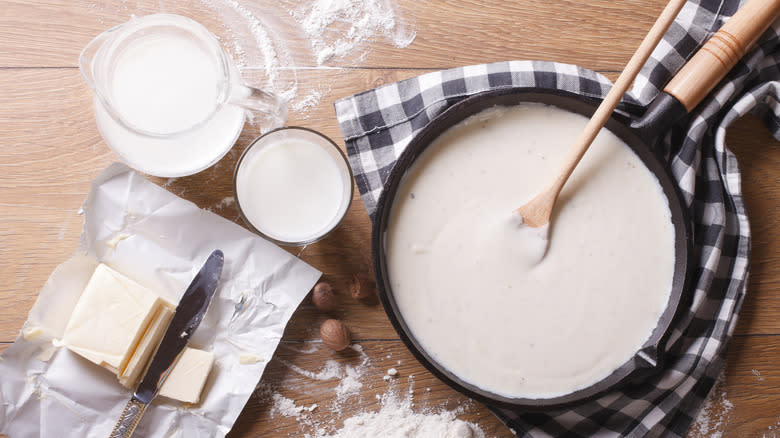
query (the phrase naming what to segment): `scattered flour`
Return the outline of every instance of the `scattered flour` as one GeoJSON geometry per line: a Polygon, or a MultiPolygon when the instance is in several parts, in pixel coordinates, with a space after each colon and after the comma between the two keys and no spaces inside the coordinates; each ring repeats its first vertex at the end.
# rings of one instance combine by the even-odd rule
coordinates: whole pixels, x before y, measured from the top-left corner
{"type": "Polygon", "coordinates": [[[391,369],[388,369],[385,375],[384,377],[383,375],[383,380],[388,381],[397,376],[398,375],[398,371],[394,368],[389,368],[391,369]]]}
{"type": "MultiPolygon", "coordinates": [[[[271,383],[261,383],[255,391],[255,397],[270,404],[270,415],[294,418],[299,427],[297,435],[306,438],[361,438],[368,437],[403,438],[484,438],[485,434],[479,426],[456,418],[472,407],[469,401],[452,410],[428,407],[421,409],[415,408],[414,395],[414,375],[408,377],[409,388],[405,391],[391,383],[384,393],[374,395],[379,403],[377,408],[362,410],[352,417],[343,420],[343,427],[336,429],[342,417],[342,403],[351,396],[360,397],[359,392],[365,383],[371,387],[371,382],[366,380],[367,372],[372,371],[369,358],[360,344],[353,344],[349,347],[359,354],[359,362],[355,364],[341,364],[334,360],[329,360],[318,370],[310,371],[288,362],[274,358],[303,378],[316,381],[338,380],[335,402],[322,407],[317,404],[303,405],[281,394],[278,387],[271,383]],[[405,396],[399,396],[400,392],[405,392],[405,396]]],[[[387,371],[397,376],[398,371],[392,368],[387,371]]],[[[312,353],[312,349],[294,351],[312,353]]],[[[355,406],[355,400],[349,399],[350,406],[355,406]]],[[[358,403],[363,404],[361,398],[358,403]]]]}
{"type": "Polygon", "coordinates": [[[762,433],[761,438],[776,438],[780,437],[780,417],[778,417],[776,423],[772,425],[771,425],[762,433]]]}
{"type": "Polygon", "coordinates": [[[314,90],[308,95],[298,100],[291,105],[291,110],[296,113],[300,113],[304,114],[308,113],[311,109],[318,105],[321,100],[323,96],[322,92],[319,90],[314,90]]]}
{"type": "Polygon", "coordinates": [[[305,354],[310,354],[318,351],[318,344],[320,343],[314,342],[304,342],[305,348],[295,348],[288,344],[282,344],[281,346],[287,349],[298,353],[305,354]]]}
{"type": "Polygon", "coordinates": [[[355,394],[359,392],[363,385],[360,379],[362,376],[362,371],[355,367],[348,365],[345,368],[345,375],[341,380],[335,391],[340,398],[350,394],[355,394]]]}
{"type": "Polygon", "coordinates": [[[310,379],[321,381],[339,379],[339,383],[335,390],[338,398],[340,400],[351,394],[358,393],[363,386],[361,381],[367,361],[366,357],[359,366],[346,365],[343,368],[340,363],[334,360],[328,360],[323,368],[316,372],[306,370],[286,361],[280,361],[286,366],[295,372],[310,379]]]}
{"type": "Polygon", "coordinates": [[[691,428],[694,436],[699,436],[711,438],[722,438],[734,406],[727,398],[727,394],[725,388],[725,369],[716,381],[707,398],[703,404],[691,428]]]}
{"type": "Polygon", "coordinates": [[[178,178],[167,178],[165,182],[162,185],[163,188],[168,188],[178,180],[178,178]]]}
{"type": "Polygon", "coordinates": [[[378,35],[382,35],[390,39],[396,47],[402,48],[410,45],[417,35],[413,30],[408,29],[404,23],[397,18],[392,3],[382,0],[317,0],[290,13],[297,19],[308,36],[318,65],[322,65],[334,57],[342,58],[346,55],[362,47],[378,35]]]}
{"type": "Polygon", "coordinates": [[[318,404],[313,404],[307,407],[296,405],[294,401],[285,397],[278,393],[273,393],[271,397],[273,402],[271,413],[272,418],[277,413],[287,417],[298,417],[305,412],[312,412],[317,408],[318,404]]]}
{"type": "Polygon", "coordinates": [[[265,83],[259,85],[271,89],[275,88],[275,82],[278,78],[280,67],[283,63],[287,66],[293,66],[292,60],[286,47],[278,38],[274,38],[269,30],[270,26],[266,24],[248,8],[242,5],[236,0],[201,0],[203,4],[218,13],[224,22],[226,29],[230,34],[230,40],[226,42],[224,36],[222,41],[225,48],[235,50],[236,61],[240,67],[247,67],[262,66],[266,77],[265,83]],[[250,60],[244,47],[256,47],[260,53],[253,53],[250,60]],[[247,29],[253,40],[242,40],[241,35],[245,35],[247,29]]]}
{"type": "Polygon", "coordinates": [[[222,199],[219,203],[217,203],[215,207],[218,209],[221,209],[232,206],[235,204],[235,198],[232,196],[227,196],[222,199]]]}
{"type": "Polygon", "coordinates": [[[457,419],[455,412],[443,410],[439,412],[421,413],[412,410],[413,404],[410,397],[400,400],[395,396],[389,393],[381,397],[381,407],[379,411],[361,413],[345,420],[342,428],[330,435],[317,434],[316,438],[352,438],[373,437],[394,438],[432,437],[443,438],[484,438],[485,434],[478,425],[457,419]]]}
{"type": "Polygon", "coordinates": [[[344,376],[341,366],[336,360],[328,360],[323,368],[317,372],[308,371],[301,368],[296,365],[280,359],[283,364],[292,370],[299,374],[314,380],[322,381],[340,378],[344,376]]]}

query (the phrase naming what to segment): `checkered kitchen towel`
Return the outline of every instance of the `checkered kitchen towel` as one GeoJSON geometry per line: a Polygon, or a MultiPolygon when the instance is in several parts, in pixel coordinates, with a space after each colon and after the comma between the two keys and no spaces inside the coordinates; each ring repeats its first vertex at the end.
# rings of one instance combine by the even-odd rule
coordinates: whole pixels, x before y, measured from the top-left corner
{"type": "MultiPolygon", "coordinates": [[[[662,147],[694,222],[695,256],[698,260],[693,301],[674,328],[667,346],[665,371],[644,381],[569,409],[540,413],[526,413],[494,408],[493,412],[519,435],[580,437],[653,436],[683,436],[722,369],[726,349],[744,298],[749,267],[750,233],[742,196],[740,175],[734,155],[724,145],[726,127],[750,110],[760,115],[774,135],[780,140],[780,23],[776,23],[704,103],[666,134],[662,147]]],[[[337,101],[335,108],[359,190],[369,213],[373,215],[383,182],[400,153],[419,129],[447,108],[466,97],[485,90],[507,87],[534,87],[564,90],[601,99],[612,85],[598,73],[575,66],[551,62],[513,61],[465,67],[431,73],[385,86],[337,101]]],[[[646,106],[676,71],[739,7],[739,0],[689,0],[620,106],[624,111],[646,106]]]]}

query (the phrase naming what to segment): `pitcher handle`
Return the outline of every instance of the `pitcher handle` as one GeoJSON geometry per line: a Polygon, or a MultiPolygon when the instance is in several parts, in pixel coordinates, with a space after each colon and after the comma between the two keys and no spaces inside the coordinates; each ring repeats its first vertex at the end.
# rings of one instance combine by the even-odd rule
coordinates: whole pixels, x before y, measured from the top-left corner
{"type": "Polygon", "coordinates": [[[113,38],[118,30],[126,24],[121,24],[105,31],[96,37],[86,45],[79,55],[78,64],[82,75],[92,90],[98,93],[98,88],[96,84],[96,80],[94,73],[93,64],[100,50],[104,45],[107,42],[113,38]]]}
{"type": "Polygon", "coordinates": [[[263,115],[261,126],[264,131],[276,128],[282,126],[288,114],[287,102],[275,94],[244,84],[233,85],[230,98],[228,103],[233,104],[263,115]]]}

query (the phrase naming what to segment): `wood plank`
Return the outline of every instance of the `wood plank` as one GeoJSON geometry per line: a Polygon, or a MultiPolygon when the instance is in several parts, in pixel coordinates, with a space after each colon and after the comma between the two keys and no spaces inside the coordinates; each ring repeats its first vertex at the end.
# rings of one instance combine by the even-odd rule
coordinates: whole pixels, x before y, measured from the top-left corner
{"type": "MultiPolygon", "coordinates": [[[[439,68],[510,59],[543,59],[571,63],[598,70],[620,71],[665,4],[664,0],[595,0],[585,3],[568,0],[538,0],[490,3],[472,0],[418,2],[414,0],[399,0],[397,4],[397,17],[412,23],[417,37],[411,46],[401,50],[378,35],[372,42],[370,51],[357,50],[344,59],[334,59],[326,65],[337,66],[439,68]],[[629,26],[625,17],[631,17],[629,26]]],[[[238,13],[224,7],[216,10],[208,5],[227,4],[218,0],[192,0],[162,3],[157,0],[139,0],[131,3],[121,0],[6,0],[3,5],[4,14],[0,16],[0,67],[75,66],[81,49],[95,36],[108,28],[126,21],[133,15],[144,15],[161,11],[186,15],[201,22],[232,46],[236,34],[251,35],[251,29],[238,13]]],[[[290,51],[293,64],[300,67],[317,65],[310,44],[290,12],[302,8],[296,1],[241,1],[243,11],[263,20],[267,29],[278,37],[290,51]]],[[[249,38],[238,38],[246,51],[258,53],[248,61],[261,66],[263,59],[249,38]]]]}
{"type": "Polygon", "coordinates": [[[690,438],[702,438],[718,436],[727,437],[762,437],[767,438],[780,436],[780,394],[776,390],[780,383],[780,336],[746,336],[734,338],[729,350],[724,375],[713,390],[688,434],[690,438]]]}
{"type": "Polygon", "coordinates": [[[65,260],[76,248],[83,219],[76,214],[89,188],[90,182],[111,159],[111,154],[102,143],[92,120],[89,90],[76,80],[77,70],[5,70],[0,73],[0,128],[4,146],[0,149],[0,241],[0,256],[6,261],[0,265],[0,312],[3,322],[0,326],[0,341],[13,341],[40,289],[56,265],[65,260]]]}
{"type": "Polygon", "coordinates": [[[736,332],[740,334],[780,334],[780,262],[780,254],[777,250],[780,245],[780,230],[774,225],[780,222],[780,147],[780,143],[772,137],[757,117],[749,116],[736,123],[727,131],[726,144],[737,156],[742,174],[743,193],[751,228],[752,241],[751,270],[746,298],[736,332]]]}

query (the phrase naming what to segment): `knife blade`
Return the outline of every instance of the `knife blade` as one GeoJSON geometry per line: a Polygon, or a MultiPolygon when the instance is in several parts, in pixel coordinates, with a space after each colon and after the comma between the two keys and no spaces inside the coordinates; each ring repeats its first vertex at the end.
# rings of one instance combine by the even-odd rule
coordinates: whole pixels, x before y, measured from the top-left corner
{"type": "Polygon", "coordinates": [[[191,335],[199,325],[216,290],[224,262],[224,256],[221,250],[216,249],[212,252],[182,296],[178,304],[174,315],[141,381],[123,411],[109,438],[129,438],[133,433],[148,406],[157,394],[159,390],[178,360],[191,335]]]}

